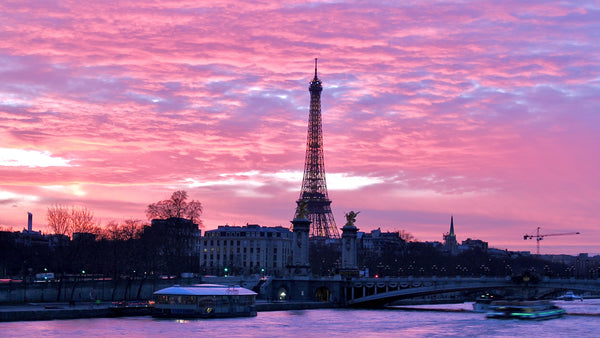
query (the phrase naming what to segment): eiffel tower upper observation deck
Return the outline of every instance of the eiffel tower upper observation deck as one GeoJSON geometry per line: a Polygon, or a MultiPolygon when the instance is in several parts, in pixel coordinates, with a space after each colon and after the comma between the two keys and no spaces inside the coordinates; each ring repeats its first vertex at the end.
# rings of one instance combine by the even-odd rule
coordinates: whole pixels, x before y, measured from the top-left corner
{"type": "MultiPolygon", "coordinates": [[[[301,201],[305,205],[306,211],[306,218],[311,221],[310,232],[311,237],[315,237],[329,239],[340,238],[330,206],[331,202],[328,197],[325,174],[323,150],[323,140],[321,120],[321,102],[320,98],[322,90],[322,83],[317,74],[317,59],[315,59],[315,75],[309,86],[310,98],[310,109],[304,171],[301,193],[296,205],[300,206],[301,201]]],[[[298,207],[295,214],[298,215],[298,207]]]]}

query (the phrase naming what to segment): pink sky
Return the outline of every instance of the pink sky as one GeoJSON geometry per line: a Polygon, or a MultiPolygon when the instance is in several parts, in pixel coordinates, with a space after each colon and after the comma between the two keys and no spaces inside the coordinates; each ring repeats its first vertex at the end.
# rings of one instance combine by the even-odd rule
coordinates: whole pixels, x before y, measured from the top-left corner
{"type": "Polygon", "coordinates": [[[313,78],[313,58],[319,57],[319,76],[323,82],[322,109],[327,179],[333,212],[340,227],[348,210],[361,211],[356,224],[362,230],[406,230],[422,241],[440,241],[453,214],[459,242],[469,237],[488,241],[492,247],[535,251],[535,242],[522,239],[540,226],[543,233],[581,231],[581,235],[545,238],[541,253],[600,253],[600,42],[600,6],[597,1],[402,1],[378,3],[366,1],[246,2],[236,1],[115,1],[5,0],[0,3],[0,225],[18,230],[26,226],[27,211],[34,213],[34,229],[46,231],[45,209],[54,204],[85,206],[93,211],[100,224],[132,218],[145,220],[145,207],[181,188],[203,203],[205,230],[224,224],[241,225],[289,226],[300,190],[309,110],[308,82],[313,78]]]}

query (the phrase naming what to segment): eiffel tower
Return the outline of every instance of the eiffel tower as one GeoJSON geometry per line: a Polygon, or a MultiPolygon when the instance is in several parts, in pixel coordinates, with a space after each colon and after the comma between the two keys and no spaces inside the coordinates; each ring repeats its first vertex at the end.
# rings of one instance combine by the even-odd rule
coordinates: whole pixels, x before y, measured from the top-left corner
{"type": "Polygon", "coordinates": [[[317,59],[315,59],[315,75],[309,86],[310,98],[310,109],[304,171],[301,192],[297,205],[296,216],[298,212],[301,202],[306,211],[306,218],[311,221],[310,232],[311,237],[325,239],[336,239],[340,238],[330,206],[331,202],[328,197],[325,174],[323,150],[323,141],[321,119],[321,108],[320,97],[322,90],[321,80],[317,76],[317,59]]]}

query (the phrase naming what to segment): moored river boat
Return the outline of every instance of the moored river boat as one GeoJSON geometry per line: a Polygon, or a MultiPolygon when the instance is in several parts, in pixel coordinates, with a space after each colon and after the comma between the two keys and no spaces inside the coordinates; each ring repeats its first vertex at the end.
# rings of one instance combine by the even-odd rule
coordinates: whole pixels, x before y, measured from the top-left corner
{"type": "Polygon", "coordinates": [[[255,302],[257,294],[251,290],[243,288],[239,286],[228,286],[212,284],[198,284],[200,285],[182,286],[177,285],[154,292],[154,302],[153,317],[159,317],[182,318],[205,318],[228,317],[245,317],[256,316],[255,302]]]}

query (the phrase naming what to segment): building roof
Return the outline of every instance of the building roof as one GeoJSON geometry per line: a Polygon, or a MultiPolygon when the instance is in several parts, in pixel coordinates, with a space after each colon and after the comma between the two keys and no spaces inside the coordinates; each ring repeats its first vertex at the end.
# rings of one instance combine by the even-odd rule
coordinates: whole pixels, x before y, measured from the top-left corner
{"type": "Polygon", "coordinates": [[[245,288],[243,288],[237,285],[228,286],[215,284],[196,284],[198,285],[186,286],[182,286],[176,285],[154,292],[155,295],[169,295],[192,296],[212,296],[235,295],[257,295],[257,293],[245,288]]]}

